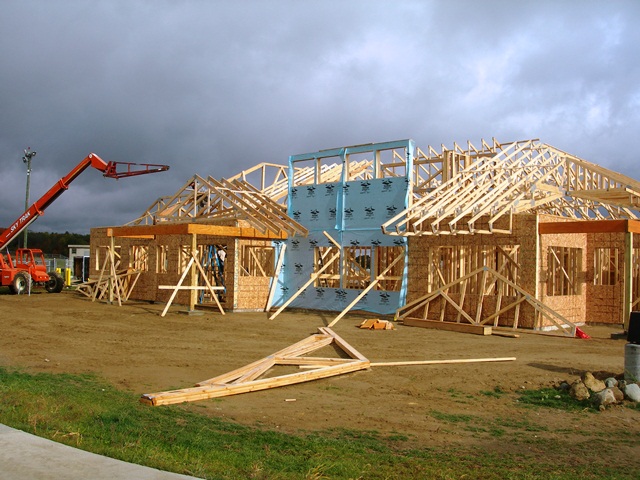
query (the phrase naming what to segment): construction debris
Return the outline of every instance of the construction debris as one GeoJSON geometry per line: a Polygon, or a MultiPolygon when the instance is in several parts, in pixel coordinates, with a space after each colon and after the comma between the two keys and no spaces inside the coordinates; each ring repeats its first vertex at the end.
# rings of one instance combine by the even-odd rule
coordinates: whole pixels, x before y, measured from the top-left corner
{"type": "Polygon", "coordinates": [[[392,322],[386,320],[374,319],[367,319],[359,324],[359,328],[363,329],[378,330],[394,330],[395,328],[392,322]]]}

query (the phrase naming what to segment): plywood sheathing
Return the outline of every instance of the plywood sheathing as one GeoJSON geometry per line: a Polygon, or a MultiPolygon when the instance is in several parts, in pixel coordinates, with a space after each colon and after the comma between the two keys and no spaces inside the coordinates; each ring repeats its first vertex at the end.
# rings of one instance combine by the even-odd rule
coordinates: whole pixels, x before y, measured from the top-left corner
{"type": "MultiPolygon", "coordinates": [[[[538,288],[539,300],[572,322],[580,324],[585,322],[586,315],[587,291],[585,287],[586,278],[586,268],[588,264],[587,249],[587,234],[573,234],[559,233],[540,235],[540,254],[537,262],[540,274],[538,288]],[[571,295],[551,295],[548,289],[549,284],[548,279],[550,267],[549,262],[550,256],[549,251],[550,247],[563,247],[579,249],[581,253],[581,268],[577,275],[578,285],[578,293],[571,295]]],[[[569,219],[548,215],[540,215],[539,223],[565,223],[569,219]]]]}
{"type": "Polygon", "coordinates": [[[586,301],[585,308],[585,320],[589,323],[601,323],[622,324],[628,320],[624,309],[626,281],[630,281],[631,309],[637,308],[640,303],[640,239],[636,233],[640,232],[640,222],[636,220],[600,220],[560,222],[552,218],[542,218],[539,228],[542,238],[552,235],[587,235],[584,270],[584,281],[586,301]],[[598,280],[597,275],[602,275],[603,271],[595,272],[597,254],[599,249],[608,249],[612,256],[611,272],[607,272],[610,276],[606,281],[598,280]],[[625,237],[630,234],[633,241],[633,248],[631,258],[627,258],[625,237]],[[627,263],[630,271],[630,279],[625,278],[627,263]],[[617,269],[615,275],[610,274],[617,269]]]}

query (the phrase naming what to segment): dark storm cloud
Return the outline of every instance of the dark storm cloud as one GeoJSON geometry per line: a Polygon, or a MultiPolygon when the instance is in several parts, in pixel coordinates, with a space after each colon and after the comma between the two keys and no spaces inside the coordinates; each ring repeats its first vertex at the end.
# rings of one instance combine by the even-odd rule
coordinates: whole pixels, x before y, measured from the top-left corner
{"type": "Polygon", "coordinates": [[[285,163],[288,155],[339,146],[412,137],[422,147],[495,137],[500,141],[534,138],[639,179],[633,142],[640,126],[640,73],[638,63],[640,3],[632,0],[611,2],[341,1],[44,1],[4,0],[0,20],[0,104],[3,110],[0,119],[0,226],[7,225],[24,210],[25,167],[19,159],[27,145],[37,150],[31,187],[33,201],[91,151],[107,160],[171,164],[169,173],[112,181],[94,171],[84,173],[32,228],[40,230],[86,232],[90,227],[125,223],[141,214],[158,196],[173,194],[193,174],[227,177],[263,161],[285,163]]]}

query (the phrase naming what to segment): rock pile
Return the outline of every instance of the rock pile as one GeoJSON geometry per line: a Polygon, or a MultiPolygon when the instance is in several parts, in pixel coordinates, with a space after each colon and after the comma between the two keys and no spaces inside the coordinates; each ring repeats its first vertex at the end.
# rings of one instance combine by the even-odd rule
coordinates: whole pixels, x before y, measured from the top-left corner
{"type": "Polygon", "coordinates": [[[571,397],[581,401],[590,399],[596,408],[603,410],[609,405],[619,404],[626,400],[634,402],[640,402],[640,386],[636,383],[629,383],[624,380],[618,379],[614,377],[609,377],[602,380],[598,379],[590,372],[585,372],[582,376],[571,384],[564,382],[560,385],[560,389],[567,390],[571,397]]]}

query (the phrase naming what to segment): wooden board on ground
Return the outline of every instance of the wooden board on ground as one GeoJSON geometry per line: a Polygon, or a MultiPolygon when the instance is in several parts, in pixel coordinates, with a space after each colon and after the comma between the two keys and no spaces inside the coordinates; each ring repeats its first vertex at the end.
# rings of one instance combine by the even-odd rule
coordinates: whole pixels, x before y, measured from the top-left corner
{"type": "Polygon", "coordinates": [[[439,321],[411,318],[409,317],[402,319],[403,325],[411,326],[444,330],[481,335],[492,335],[492,327],[484,325],[474,325],[466,323],[458,323],[439,321]]]}

